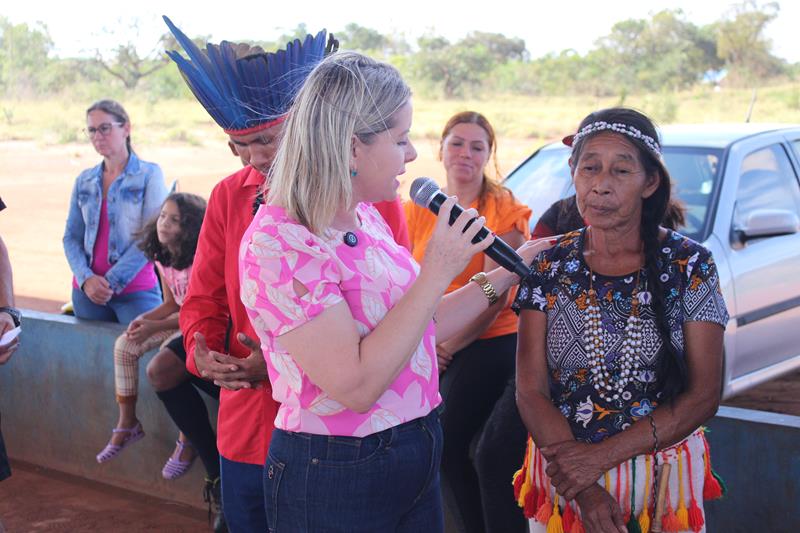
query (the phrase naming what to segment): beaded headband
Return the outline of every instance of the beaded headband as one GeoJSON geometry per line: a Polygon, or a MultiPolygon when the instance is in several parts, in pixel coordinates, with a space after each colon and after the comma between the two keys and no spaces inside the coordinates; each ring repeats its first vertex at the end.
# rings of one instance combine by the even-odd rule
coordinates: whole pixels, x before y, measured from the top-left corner
{"type": "Polygon", "coordinates": [[[622,123],[611,123],[604,121],[599,121],[588,124],[574,135],[563,140],[565,144],[572,146],[583,138],[597,132],[606,130],[623,134],[640,141],[655,155],[658,160],[661,156],[661,148],[657,140],[650,136],[642,133],[638,128],[622,123]]]}

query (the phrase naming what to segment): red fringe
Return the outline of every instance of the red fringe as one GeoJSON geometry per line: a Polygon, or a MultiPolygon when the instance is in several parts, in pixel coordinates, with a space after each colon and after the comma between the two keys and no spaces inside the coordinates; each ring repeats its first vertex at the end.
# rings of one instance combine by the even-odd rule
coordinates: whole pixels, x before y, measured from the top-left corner
{"type": "Polygon", "coordinates": [[[531,489],[526,495],[523,508],[524,517],[528,519],[534,518],[537,509],[536,502],[538,491],[535,484],[531,489]]]}
{"type": "Polygon", "coordinates": [[[714,500],[722,497],[723,491],[721,486],[714,474],[711,467],[711,461],[709,445],[704,435],[703,439],[705,450],[704,465],[705,471],[704,476],[703,499],[706,500],[714,500]]]}
{"type": "Polygon", "coordinates": [[[546,526],[553,512],[553,504],[548,495],[542,506],[538,510],[535,516],[535,520],[546,526]]]}
{"type": "Polygon", "coordinates": [[[563,528],[565,532],[570,532],[575,521],[576,517],[569,502],[566,501],[562,518],[563,528]]]}
{"type": "Polygon", "coordinates": [[[581,520],[576,517],[575,521],[574,521],[570,530],[569,529],[569,533],[585,533],[585,528],[584,528],[581,520]]]}
{"type": "Polygon", "coordinates": [[[693,498],[688,511],[688,516],[690,529],[696,533],[700,531],[704,524],[704,519],[703,514],[697,503],[693,498]]]}

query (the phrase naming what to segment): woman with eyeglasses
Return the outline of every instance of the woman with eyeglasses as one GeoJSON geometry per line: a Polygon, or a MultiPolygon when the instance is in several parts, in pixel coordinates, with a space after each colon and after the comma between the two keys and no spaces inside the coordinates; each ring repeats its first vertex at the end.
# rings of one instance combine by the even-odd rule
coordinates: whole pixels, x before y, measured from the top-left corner
{"type": "Polygon", "coordinates": [[[101,100],[88,107],[86,133],[94,148],[104,158],[100,164],[84,171],[77,177],[72,193],[63,242],[66,258],[74,275],[72,297],[75,316],[86,319],[126,323],[161,304],[161,291],[153,267],[136,244],[134,236],[148,220],[157,215],[167,193],[162,171],[157,164],[140,160],[131,147],[131,125],[127,112],[117,101],[101,100]]]}

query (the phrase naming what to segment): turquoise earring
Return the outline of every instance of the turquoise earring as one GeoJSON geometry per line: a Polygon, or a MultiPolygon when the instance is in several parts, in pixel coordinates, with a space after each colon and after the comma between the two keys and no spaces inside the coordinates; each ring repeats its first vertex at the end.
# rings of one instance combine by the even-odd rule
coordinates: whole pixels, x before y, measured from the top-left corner
{"type": "Polygon", "coordinates": [[[350,174],[351,178],[353,178],[357,176],[357,171],[355,170],[350,170],[350,174]]]}

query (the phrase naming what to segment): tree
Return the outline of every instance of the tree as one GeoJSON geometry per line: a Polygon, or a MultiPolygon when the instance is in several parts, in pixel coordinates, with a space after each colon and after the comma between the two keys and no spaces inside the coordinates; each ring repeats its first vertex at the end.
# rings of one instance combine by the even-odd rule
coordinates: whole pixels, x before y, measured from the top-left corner
{"type": "Polygon", "coordinates": [[[335,33],[340,41],[343,48],[364,52],[376,51],[380,51],[384,49],[388,43],[388,39],[377,31],[373,29],[362,26],[356,23],[350,23],[345,26],[343,31],[335,33]]]}
{"type": "Polygon", "coordinates": [[[493,65],[493,58],[485,46],[481,45],[458,43],[453,45],[445,37],[428,35],[421,37],[418,41],[419,51],[414,55],[415,71],[418,77],[441,85],[445,98],[451,98],[462,95],[465,89],[479,86],[489,73],[493,65]]]}
{"type": "Polygon", "coordinates": [[[0,16],[0,86],[5,94],[13,93],[19,95],[26,93],[37,93],[44,88],[42,74],[46,72],[51,61],[49,54],[52,49],[53,44],[46,26],[42,22],[30,27],[26,24],[13,24],[6,18],[0,16]]]}
{"type": "MultiPolygon", "coordinates": [[[[95,49],[95,62],[109,74],[122,82],[126,89],[134,89],[142,79],[162,68],[169,63],[169,59],[164,53],[165,45],[174,50],[178,48],[173,36],[168,32],[160,36],[151,51],[141,56],[135,42],[140,40],[142,26],[140,19],[136,18],[126,23],[120,19],[119,24],[125,28],[124,34],[129,36],[128,41],[115,47],[110,53],[103,53],[100,49],[95,49]]],[[[116,29],[112,31],[104,27],[103,32],[115,35],[121,33],[116,29]]]]}
{"type": "Polygon", "coordinates": [[[607,79],[618,92],[654,91],[669,90],[688,87],[700,80],[705,72],[719,66],[714,40],[708,31],[700,28],[685,19],[683,12],[679,10],[664,10],[652,16],[650,20],[642,19],[628,19],[615,24],[610,34],[598,40],[596,51],[600,52],[610,75],[607,79]]]}
{"type": "Polygon", "coordinates": [[[503,63],[514,60],[526,60],[528,56],[524,40],[520,38],[509,38],[501,34],[476,31],[472,31],[459,43],[467,47],[483,46],[497,63],[503,63]]]}
{"type": "Polygon", "coordinates": [[[773,76],[782,72],[785,67],[784,63],[771,54],[771,43],[764,35],[765,27],[778,16],[780,8],[778,2],[772,2],[759,6],[755,0],[747,0],[732,7],[724,17],[716,24],[717,50],[719,58],[723,60],[734,78],[746,82],[751,82],[762,77],[773,76]]]}

